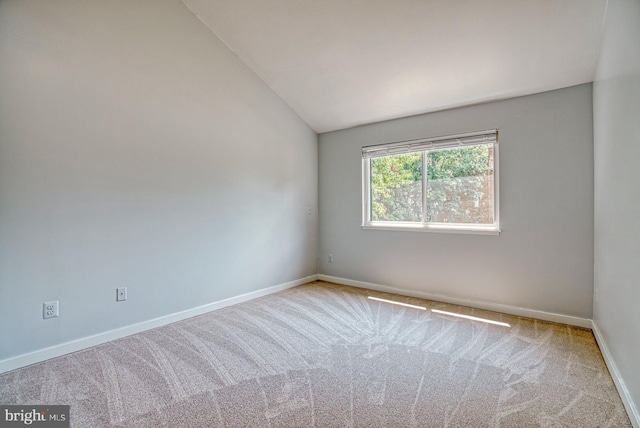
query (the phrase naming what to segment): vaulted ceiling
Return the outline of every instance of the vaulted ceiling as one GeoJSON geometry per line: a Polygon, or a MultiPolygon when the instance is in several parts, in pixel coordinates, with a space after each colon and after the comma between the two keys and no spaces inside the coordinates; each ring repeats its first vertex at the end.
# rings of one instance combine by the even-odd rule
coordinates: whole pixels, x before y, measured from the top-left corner
{"type": "Polygon", "coordinates": [[[593,81],[607,0],[182,0],[190,9],[318,133],[389,119],[551,90],[593,81]]]}

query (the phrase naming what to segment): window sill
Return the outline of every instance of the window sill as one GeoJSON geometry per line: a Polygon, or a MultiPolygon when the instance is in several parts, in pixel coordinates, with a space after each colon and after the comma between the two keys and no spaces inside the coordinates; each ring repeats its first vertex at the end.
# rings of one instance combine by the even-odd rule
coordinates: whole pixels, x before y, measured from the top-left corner
{"type": "Polygon", "coordinates": [[[409,223],[400,224],[396,223],[378,222],[373,222],[362,225],[362,229],[373,230],[396,231],[423,232],[448,233],[461,234],[492,235],[500,235],[500,229],[494,226],[457,225],[437,224],[409,223]]]}

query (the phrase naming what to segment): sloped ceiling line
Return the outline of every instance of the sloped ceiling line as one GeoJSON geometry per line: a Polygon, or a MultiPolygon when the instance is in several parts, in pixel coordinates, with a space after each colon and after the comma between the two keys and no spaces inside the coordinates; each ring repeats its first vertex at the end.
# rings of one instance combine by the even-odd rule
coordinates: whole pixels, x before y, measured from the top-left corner
{"type": "Polygon", "coordinates": [[[395,118],[546,91],[591,82],[594,76],[607,0],[395,0],[182,0],[184,4],[306,122],[319,133],[395,118]]]}

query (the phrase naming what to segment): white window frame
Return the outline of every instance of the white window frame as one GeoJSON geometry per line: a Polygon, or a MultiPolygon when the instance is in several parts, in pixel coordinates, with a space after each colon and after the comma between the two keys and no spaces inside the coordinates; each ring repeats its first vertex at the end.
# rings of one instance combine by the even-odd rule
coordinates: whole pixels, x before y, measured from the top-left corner
{"type": "Polygon", "coordinates": [[[397,142],[371,146],[362,147],[362,229],[401,231],[436,232],[473,234],[496,235],[500,234],[499,203],[499,158],[498,129],[489,130],[430,138],[397,142]],[[424,221],[418,222],[371,221],[371,172],[370,168],[371,158],[403,153],[422,152],[422,165],[423,175],[422,180],[423,212],[427,212],[427,206],[426,191],[427,187],[426,160],[425,152],[438,149],[476,145],[493,143],[494,155],[494,223],[490,225],[458,223],[432,223],[424,221]]]}

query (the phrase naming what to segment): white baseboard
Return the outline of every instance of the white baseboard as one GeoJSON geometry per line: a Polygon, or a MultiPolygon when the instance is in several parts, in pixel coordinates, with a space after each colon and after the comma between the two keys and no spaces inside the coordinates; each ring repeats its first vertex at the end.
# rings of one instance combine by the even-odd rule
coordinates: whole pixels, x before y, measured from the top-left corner
{"type": "Polygon", "coordinates": [[[165,325],[233,305],[264,296],[317,280],[319,275],[312,275],[307,277],[248,293],[226,299],[176,313],[131,325],[91,336],[71,341],[0,361],[0,373],[2,373],[77,351],[165,325]]]}
{"type": "Polygon", "coordinates": [[[614,382],[631,422],[634,428],[640,428],[640,414],[628,390],[612,357],[607,344],[595,321],[592,321],[592,330],[602,354],[605,362],[614,382]]]}
{"type": "Polygon", "coordinates": [[[379,291],[436,301],[509,314],[524,317],[559,323],[591,329],[592,325],[591,319],[577,317],[530,309],[507,305],[446,296],[419,291],[406,290],[389,286],[359,281],[319,274],[318,279],[324,281],[379,291]]]}

